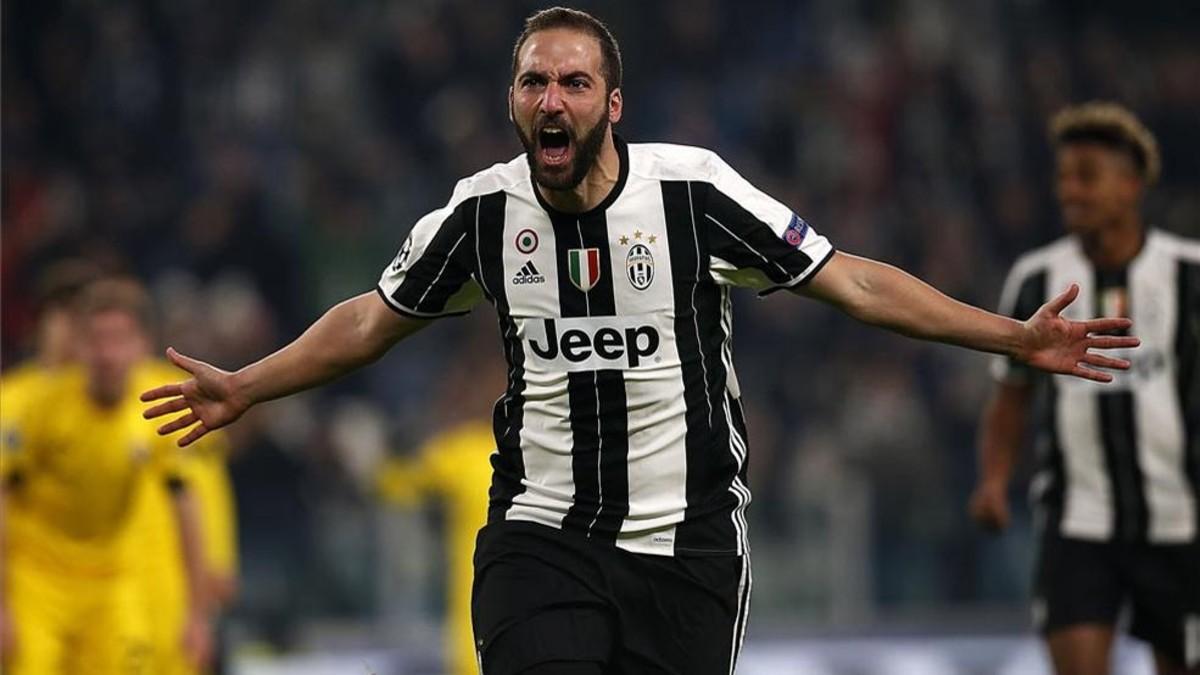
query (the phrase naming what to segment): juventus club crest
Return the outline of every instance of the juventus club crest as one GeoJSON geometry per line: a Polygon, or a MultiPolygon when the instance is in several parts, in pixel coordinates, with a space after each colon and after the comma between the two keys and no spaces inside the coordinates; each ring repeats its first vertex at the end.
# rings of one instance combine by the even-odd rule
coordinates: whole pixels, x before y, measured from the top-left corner
{"type": "Polygon", "coordinates": [[[585,293],[597,285],[600,278],[600,253],[598,248],[586,248],[584,249],[569,249],[568,254],[568,264],[569,278],[574,285],[585,293]]]}
{"type": "Polygon", "coordinates": [[[654,260],[650,250],[647,246],[639,243],[632,246],[629,251],[626,259],[627,275],[632,286],[639,291],[647,289],[653,280],[654,274],[654,260]]]}
{"type": "Polygon", "coordinates": [[[655,234],[646,235],[640,228],[634,230],[632,238],[626,234],[619,237],[618,242],[622,247],[629,246],[626,256],[626,270],[629,283],[635,290],[643,291],[649,288],[654,278],[654,267],[655,263],[651,248],[656,242],[658,238],[655,234]]]}

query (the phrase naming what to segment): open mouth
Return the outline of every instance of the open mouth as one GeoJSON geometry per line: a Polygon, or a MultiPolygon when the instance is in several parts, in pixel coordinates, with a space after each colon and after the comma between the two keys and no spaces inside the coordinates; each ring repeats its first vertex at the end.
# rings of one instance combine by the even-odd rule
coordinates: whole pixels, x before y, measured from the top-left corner
{"type": "Polygon", "coordinates": [[[538,133],[538,141],[540,158],[546,165],[561,165],[567,162],[570,153],[571,145],[570,136],[566,130],[560,127],[552,125],[546,125],[538,133]]]}

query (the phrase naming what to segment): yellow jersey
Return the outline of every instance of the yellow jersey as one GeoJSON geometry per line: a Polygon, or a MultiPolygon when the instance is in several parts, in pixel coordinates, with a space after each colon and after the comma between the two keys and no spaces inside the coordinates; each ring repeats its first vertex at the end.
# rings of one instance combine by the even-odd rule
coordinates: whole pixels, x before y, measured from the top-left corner
{"type": "Polygon", "coordinates": [[[109,409],[97,405],[88,394],[84,369],[74,366],[47,373],[19,395],[25,397],[6,419],[6,474],[18,480],[9,491],[8,542],[12,556],[23,556],[65,574],[108,575],[129,569],[125,541],[132,531],[133,515],[147,483],[164,480],[178,472],[183,455],[170,440],[156,436],[153,424],[142,417],[143,404],[139,401],[135,375],[125,396],[109,409]]]}
{"type": "Polygon", "coordinates": [[[389,459],[378,475],[377,490],[388,501],[410,506],[427,497],[441,497],[447,508],[447,547],[449,563],[449,581],[447,611],[447,644],[454,675],[470,675],[478,672],[470,613],[470,601],[473,576],[473,558],[476,535],[486,521],[491,473],[488,457],[496,446],[490,425],[482,422],[470,422],[453,428],[430,439],[412,459],[389,459]]]}

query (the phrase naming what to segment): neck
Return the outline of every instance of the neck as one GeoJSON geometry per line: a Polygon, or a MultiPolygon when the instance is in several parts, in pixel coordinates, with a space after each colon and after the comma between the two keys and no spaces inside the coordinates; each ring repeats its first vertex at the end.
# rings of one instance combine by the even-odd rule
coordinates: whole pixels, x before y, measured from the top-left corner
{"type": "Polygon", "coordinates": [[[119,391],[110,391],[95,383],[89,382],[88,393],[93,404],[98,408],[105,410],[110,410],[116,408],[120,403],[123,397],[123,393],[119,391]]]}
{"type": "Polygon", "coordinates": [[[618,182],[620,171],[620,159],[610,127],[607,131],[598,157],[583,180],[575,188],[568,190],[550,190],[537,183],[537,189],[548,204],[560,211],[571,213],[580,213],[588,211],[599,205],[610,193],[618,182]]]}
{"type": "Polygon", "coordinates": [[[1140,251],[1144,242],[1145,228],[1138,214],[1132,213],[1106,226],[1080,236],[1084,251],[1096,267],[1103,269],[1119,269],[1128,265],[1140,251]]]}

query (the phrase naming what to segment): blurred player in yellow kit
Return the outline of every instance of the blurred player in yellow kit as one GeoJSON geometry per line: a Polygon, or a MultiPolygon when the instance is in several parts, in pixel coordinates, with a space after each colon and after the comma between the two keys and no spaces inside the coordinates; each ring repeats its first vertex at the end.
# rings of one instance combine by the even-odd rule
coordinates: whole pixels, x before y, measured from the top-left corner
{"type": "Polygon", "coordinates": [[[446,554],[449,565],[445,635],[447,670],[454,675],[476,675],[479,671],[470,613],[473,578],[473,559],[477,534],[486,521],[492,468],[489,459],[496,446],[492,426],[481,419],[490,405],[490,394],[505,381],[506,374],[497,360],[486,358],[490,352],[480,344],[492,337],[481,321],[478,329],[469,331],[474,344],[463,350],[467,357],[458,361],[455,368],[443,375],[436,409],[442,414],[437,426],[445,430],[429,439],[412,456],[387,460],[377,475],[377,488],[384,499],[405,506],[414,506],[424,499],[440,499],[446,508],[446,554]]]}
{"type": "Polygon", "coordinates": [[[449,672],[455,675],[477,675],[478,669],[470,613],[470,605],[473,576],[473,557],[476,535],[486,520],[491,469],[488,457],[495,447],[492,426],[484,422],[467,422],[434,436],[412,458],[388,460],[378,477],[378,488],[384,499],[410,507],[427,497],[443,498],[447,509],[447,555],[449,564],[446,639],[449,672]]]}
{"type": "Polygon", "coordinates": [[[136,394],[145,385],[157,382],[145,360],[149,347],[149,301],[142,289],[131,281],[111,280],[94,283],[81,294],[76,327],[80,365],[49,373],[21,391],[22,404],[11,409],[6,403],[3,473],[0,501],[4,510],[0,559],[4,562],[0,618],[5,673],[159,673],[152,641],[152,626],[159,621],[148,613],[145,590],[139,583],[140,565],[155,553],[133,542],[145,520],[146,502],[155,491],[170,492],[186,567],[187,605],[185,622],[175,638],[195,664],[205,661],[211,644],[198,517],[194,498],[184,486],[188,468],[179,450],[155,436],[153,426],[143,420],[136,394]]]}
{"type": "MultiPolygon", "coordinates": [[[[152,672],[156,675],[185,675],[202,672],[185,652],[180,636],[185,628],[190,604],[187,574],[179,528],[176,524],[169,491],[152,489],[144,491],[138,514],[136,532],[130,539],[136,573],[145,598],[147,614],[154,619],[150,626],[152,672]]],[[[190,447],[187,461],[180,463],[179,476],[193,496],[198,509],[203,553],[203,582],[210,610],[214,616],[231,602],[236,590],[236,548],[233,503],[225,462],[229,450],[224,434],[215,434],[190,447]]],[[[177,380],[180,372],[165,361],[150,360],[138,367],[139,382],[154,387],[177,380]]]]}
{"type": "MultiPolygon", "coordinates": [[[[64,260],[48,268],[35,284],[37,314],[32,357],[20,365],[6,368],[0,380],[0,467],[6,481],[11,458],[7,451],[14,447],[19,438],[16,422],[36,397],[36,393],[53,375],[74,362],[77,342],[73,334],[74,320],[72,309],[74,300],[81,289],[96,278],[98,271],[89,263],[78,260],[64,260]]],[[[0,602],[0,656],[9,653],[14,640],[11,624],[0,602]]],[[[8,514],[0,510],[0,542],[3,542],[3,523],[8,514]]],[[[3,598],[3,574],[0,574],[0,599],[3,598]]],[[[4,557],[0,554],[0,571],[4,557]]],[[[0,500],[0,509],[4,508],[3,500],[0,500]]]]}
{"type": "Polygon", "coordinates": [[[88,263],[80,260],[64,260],[50,267],[36,284],[37,306],[34,351],[33,357],[17,366],[6,369],[0,383],[0,439],[17,433],[13,425],[19,419],[39,388],[50,376],[75,362],[77,341],[74,335],[73,303],[80,290],[98,276],[98,270],[88,263]]]}

